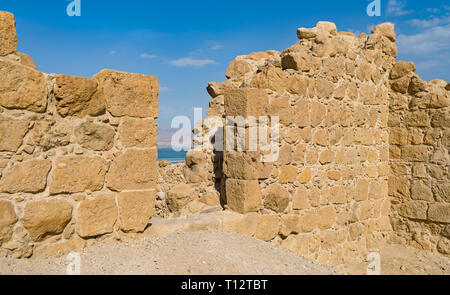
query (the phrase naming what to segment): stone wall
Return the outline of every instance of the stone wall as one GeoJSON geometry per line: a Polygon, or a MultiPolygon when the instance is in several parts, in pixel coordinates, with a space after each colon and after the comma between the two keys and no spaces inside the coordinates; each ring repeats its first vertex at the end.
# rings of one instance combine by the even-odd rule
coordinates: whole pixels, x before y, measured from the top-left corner
{"type": "Polygon", "coordinates": [[[450,254],[450,176],[449,172],[450,120],[450,88],[448,83],[441,80],[423,81],[414,73],[415,67],[412,62],[401,62],[395,64],[390,76],[391,84],[389,125],[390,129],[390,164],[389,193],[392,198],[393,210],[391,218],[394,229],[398,236],[395,241],[399,243],[411,245],[426,250],[437,250],[444,254],[450,254]]]}
{"type": "Polygon", "coordinates": [[[100,239],[120,239],[121,235],[143,232],[155,210],[155,200],[157,176],[157,128],[155,119],[158,115],[158,82],[156,77],[106,70],[101,71],[91,79],[64,75],[45,74],[36,70],[34,63],[29,56],[17,53],[14,18],[11,13],[0,12],[0,251],[15,257],[29,257],[33,255],[53,255],[59,251],[66,252],[100,239]]]}

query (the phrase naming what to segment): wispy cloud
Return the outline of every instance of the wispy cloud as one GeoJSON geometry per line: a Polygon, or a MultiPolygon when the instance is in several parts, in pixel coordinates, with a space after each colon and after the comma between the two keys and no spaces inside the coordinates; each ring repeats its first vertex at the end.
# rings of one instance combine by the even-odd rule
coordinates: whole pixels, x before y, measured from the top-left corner
{"type": "Polygon", "coordinates": [[[414,11],[406,10],[405,11],[406,2],[405,2],[398,0],[389,0],[386,11],[388,15],[399,16],[401,16],[409,14],[413,12],[414,11]]]}
{"type": "Polygon", "coordinates": [[[398,45],[401,52],[413,54],[418,55],[434,53],[440,51],[446,51],[450,46],[450,23],[445,26],[437,26],[429,28],[417,34],[413,35],[398,35],[398,45]]]}
{"type": "Polygon", "coordinates": [[[208,65],[212,65],[217,64],[217,62],[213,60],[209,59],[196,59],[189,57],[184,57],[186,58],[182,58],[170,61],[169,63],[177,67],[186,67],[190,66],[197,67],[202,67],[208,65]]]}
{"type": "Polygon", "coordinates": [[[427,19],[413,19],[409,21],[408,21],[411,25],[419,27],[431,27],[448,24],[450,23],[450,14],[445,16],[439,17],[434,17],[427,19]]]}
{"type": "Polygon", "coordinates": [[[223,48],[223,47],[219,42],[212,40],[206,42],[210,44],[210,49],[213,50],[217,50],[223,48]]]}
{"type": "Polygon", "coordinates": [[[145,53],[141,53],[143,54],[140,54],[140,58],[145,59],[153,59],[158,57],[157,55],[153,55],[145,53]]]}
{"type": "Polygon", "coordinates": [[[159,89],[160,92],[165,92],[172,91],[172,89],[168,87],[162,86],[160,86],[159,89]]]}
{"type": "Polygon", "coordinates": [[[439,13],[440,11],[440,9],[436,8],[427,8],[427,12],[432,13],[439,13]]]}

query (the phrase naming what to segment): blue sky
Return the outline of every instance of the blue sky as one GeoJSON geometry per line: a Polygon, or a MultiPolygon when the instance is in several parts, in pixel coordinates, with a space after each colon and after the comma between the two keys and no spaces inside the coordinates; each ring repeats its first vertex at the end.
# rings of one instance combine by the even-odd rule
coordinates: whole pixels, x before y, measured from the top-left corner
{"type": "Polygon", "coordinates": [[[160,118],[158,122],[162,131],[169,127],[173,117],[179,115],[193,116],[193,107],[201,107],[207,110],[209,97],[205,89],[209,81],[223,81],[226,68],[235,56],[268,49],[282,50],[298,42],[295,31],[299,27],[313,27],[320,19],[336,22],[339,31],[368,32],[373,25],[388,21],[396,24],[399,52],[398,60],[413,60],[417,66],[417,73],[425,80],[436,78],[450,81],[450,2],[443,0],[423,1],[401,0],[381,0],[381,17],[369,17],[366,13],[366,7],[371,1],[366,0],[266,1],[237,1],[233,0],[221,1],[193,1],[81,0],[81,17],[70,17],[66,14],[67,0],[0,0],[0,10],[10,11],[15,14],[19,39],[19,51],[31,54],[40,71],[90,77],[104,68],[154,75],[159,78],[161,88],[160,99],[160,118]]]}

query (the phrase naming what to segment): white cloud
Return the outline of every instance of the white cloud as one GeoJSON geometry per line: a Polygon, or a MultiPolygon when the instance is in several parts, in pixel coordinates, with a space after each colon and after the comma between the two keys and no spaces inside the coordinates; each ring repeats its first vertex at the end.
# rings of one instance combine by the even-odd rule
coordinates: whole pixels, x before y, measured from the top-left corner
{"type": "Polygon", "coordinates": [[[427,8],[427,12],[432,13],[439,13],[440,11],[440,9],[436,8],[427,8]]]}
{"type": "Polygon", "coordinates": [[[213,50],[217,50],[222,48],[223,46],[219,44],[216,44],[212,46],[211,49],[213,50]]]}
{"type": "Polygon", "coordinates": [[[209,59],[194,59],[190,57],[184,57],[186,58],[182,58],[170,61],[170,64],[175,66],[178,67],[188,67],[186,66],[202,67],[208,65],[213,65],[218,63],[213,60],[209,59]]]}
{"type": "Polygon", "coordinates": [[[450,15],[445,15],[447,16],[440,17],[436,17],[428,19],[413,19],[409,21],[408,22],[412,25],[419,27],[432,27],[436,26],[450,23],[450,15]]]}
{"type": "Polygon", "coordinates": [[[141,53],[143,54],[140,54],[140,58],[145,59],[151,59],[159,57],[157,55],[153,55],[145,53],[141,53]]]}
{"type": "Polygon", "coordinates": [[[162,86],[160,86],[159,89],[160,92],[165,92],[172,91],[172,89],[168,87],[162,86]]]}
{"type": "Polygon", "coordinates": [[[404,10],[405,6],[406,6],[406,2],[403,2],[399,0],[389,0],[386,11],[388,15],[401,16],[406,15],[412,13],[412,11],[410,11],[404,10]]]}
{"type": "Polygon", "coordinates": [[[430,54],[438,52],[442,50],[447,51],[450,46],[450,23],[445,26],[437,26],[424,30],[424,31],[414,35],[399,35],[397,44],[398,44],[400,52],[418,55],[426,54],[430,54]]]}

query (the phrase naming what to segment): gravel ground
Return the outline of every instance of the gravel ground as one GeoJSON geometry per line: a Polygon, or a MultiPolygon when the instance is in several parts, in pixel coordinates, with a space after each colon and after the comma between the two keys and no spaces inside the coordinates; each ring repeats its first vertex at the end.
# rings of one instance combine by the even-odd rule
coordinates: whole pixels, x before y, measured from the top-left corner
{"type": "MultiPolygon", "coordinates": [[[[336,270],[331,267],[312,261],[271,245],[262,241],[233,233],[203,232],[177,234],[160,238],[147,238],[126,243],[105,243],[92,246],[83,250],[81,256],[81,274],[156,274],[160,275],[169,274],[252,274],[256,275],[289,274],[303,275],[314,274],[337,274],[336,270]]],[[[18,260],[7,258],[0,258],[0,274],[66,274],[67,265],[66,256],[62,257],[55,257],[18,260]]]]}

